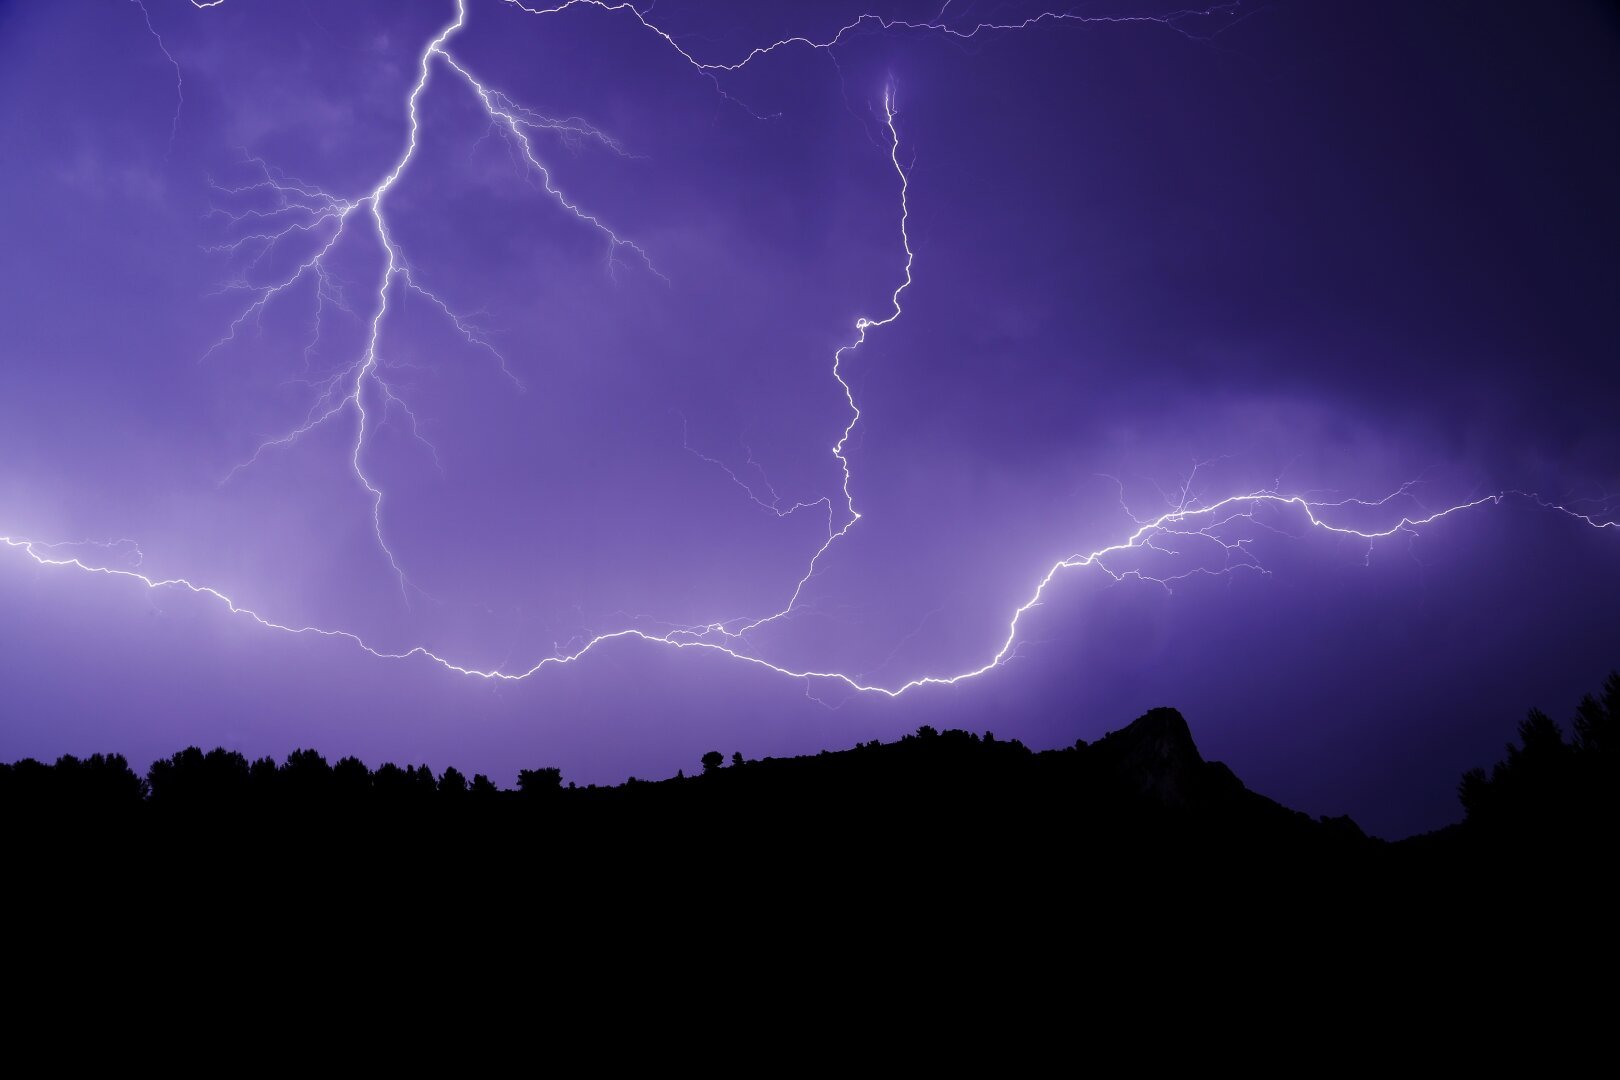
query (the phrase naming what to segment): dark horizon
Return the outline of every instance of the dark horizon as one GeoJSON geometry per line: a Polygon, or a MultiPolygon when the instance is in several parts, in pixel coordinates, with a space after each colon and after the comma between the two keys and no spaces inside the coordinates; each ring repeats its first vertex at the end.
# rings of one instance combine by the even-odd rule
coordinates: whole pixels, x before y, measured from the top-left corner
{"type": "MultiPolygon", "coordinates": [[[[515,786],[504,787],[480,772],[469,775],[451,765],[384,761],[374,768],[352,755],[329,761],[316,747],[298,747],[283,757],[248,757],[232,747],[187,747],[135,769],[116,751],[44,762],[32,758],[0,763],[0,808],[25,813],[49,809],[71,823],[79,814],[121,827],[136,803],[147,801],[186,812],[270,810],[317,814],[370,804],[383,813],[436,804],[441,810],[494,805],[501,798],[547,799],[566,792],[614,794],[749,768],[754,799],[804,800],[806,769],[824,773],[820,787],[842,799],[851,793],[837,781],[844,770],[824,762],[911,750],[909,768],[896,771],[894,763],[855,770],[864,784],[896,785],[886,799],[901,802],[907,784],[921,783],[934,792],[953,784],[966,802],[981,802],[1007,778],[994,768],[975,773],[960,766],[980,751],[1035,760],[1112,745],[1113,767],[1065,776],[1065,786],[1104,783],[1104,802],[1119,795],[1118,785],[1189,813],[1188,824],[1223,815],[1224,797],[1182,806],[1189,790],[1202,788],[1186,768],[1213,770],[1216,793],[1231,783],[1225,763],[1203,761],[1190,726],[1178,710],[1161,706],[1106,732],[1094,747],[1082,738],[1067,746],[1033,747],[994,734],[924,725],[890,743],[874,740],[798,756],[749,760],[740,752],[705,751],[692,769],[656,777],[627,776],[620,784],[577,783],[552,766],[517,767],[515,786]],[[956,747],[944,757],[927,750],[956,747]]],[[[1319,815],[1330,847],[1342,838],[1457,842],[1459,827],[1472,826],[1478,850],[1499,853],[1506,830],[1527,829],[1537,844],[1609,827],[1608,773],[1599,771],[1597,783],[1559,771],[1573,749],[1594,769],[1606,768],[1620,717],[1619,669],[1611,671],[1598,694],[1586,694],[1565,723],[1534,707],[1516,726],[1519,743],[1507,742],[1507,758],[1493,766],[1475,765],[1456,784],[1458,818],[1436,830],[1390,838],[1367,833],[1349,815],[1319,815]],[[1533,784],[1506,774],[1524,771],[1527,753],[1533,784]],[[1571,804],[1572,792],[1593,805],[1571,804]]],[[[1081,821],[1070,825],[1115,844],[1130,833],[1109,837],[1106,825],[1081,821]]],[[[1279,807],[1307,824],[1311,816],[1273,802],[1261,791],[1243,797],[1279,807]]],[[[611,819],[577,822],[586,830],[607,827],[611,819]]]]}
{"type": "MultiPolygon", "coordinates": [[[[1063,849],[1146,866],[1183,858],[1227,872],[1287,877],[1309,869],[1343,877],[1394,874],[1463,886],[1482,872],[1536,864],[1577,875],[1594,845],[1608,843],[1616,823],[1615,772],[1620,736],[1620,670],[1614,670],[1563,725],[1537,708],[1527,712],[1501,761],[1468,769],[1455,789],[1465,816],[1455,824],[1392,843],[1369,835],[1349,816],[1314,818],[1247,788],[1225,763],[1205,759],[1185,718],[1176,709],[1156,708],[1096,740],[1043,750],[985,733],[923,726],[893,742],[870,741],[810,756],[748,760],[740,753],[704,752],[693,774],[578,787],[553,766],[518,770],[516,790],[502,790],[485,775],[386,762],[373,768],[353,756],[330,762],[312,748],[251,761],[236,751],[190,747],[154,762],[142,776],[119,754],[0,764],[0,814],[23,823],[30,853],[94,833],[150,842],[177,830],[194,841],[211,832],[240,838],[243,827],[283,843],[319,834],[322,848],[349,850],[360,827],[375,841],[438,841],[504,844],[519,836],[575,858],[609,845],[626,868],[623,846],[632,835],[645,856],[720,842],[749,845],[733,872],[743,875],[832,848],[834,878],[850,875],[868,859],[955,843],[1018,844],[1043,864],[1060,864],[1063,849]],[[897,834],[920,825],[928,836],[897,843],[897,834]],[[505,840],[485,833],[496,825],[517,830],[505,840]]],[[[290,876],[314,869],[309,851],[290,876]]]]}
{"type": "Polygon", "coordinates": [[[1185,713],[1206,752],[1277,802],[1395,839],[1457,820],[1456,778],[1497,756],[1527,707],[1564,717],[1616,662],[1609,598],[1620,594],[1619,210],[1620,18],[1604,3],[1235,3],[1191,11],[1130,1],[1014,30],[1040,3],[891,0],[873,6],[662,2],[642,19],[589,2],[546,16],[497,0],[325,6],[113,0],[89,5],[0,5],[0,128],[13,155],[0,181],[0,666],[0,760],[120,751],[146,763],[189,745],[431,763],[512,786],[519,767],[554,766],[583,785],[675,773],[712,748],[758,760],[894,738],[928,724],[1061,748],[1164,705],[1185,713]],[[417,102],[415,145],[407,108],[428,45],[447,33],[417,102]],[[345,239],[315,271],[298,272],[342,220],[345,239]],[[363,198],[382,190],[390,257],[363,198]],[[283,277],[294,283],[259,313],[252,303],[283,277]],[[381,319],[375,285],[394,261],[381,319]]]}

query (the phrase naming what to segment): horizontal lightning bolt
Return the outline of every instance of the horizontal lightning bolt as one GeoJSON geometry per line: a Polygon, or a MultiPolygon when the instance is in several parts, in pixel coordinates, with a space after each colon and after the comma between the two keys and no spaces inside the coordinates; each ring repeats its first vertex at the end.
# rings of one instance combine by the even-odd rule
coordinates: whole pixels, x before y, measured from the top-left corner
{"type": "Polygon", "coordinates": [[[951,674],[928,675],[885,686],[844,673],[777,664],[687,630],[656,633],[630,628],[595,635],[574,651],[547,656],[526,668],[508,671],[463,665],[421,645],[396,652],[375,647],[353,632],[276,621],[238,603],[220,590],[179,577],[155,578],[134,570],[94,565],[77,557],[53,554],[55,546],[19,537],[0,536],[0,545],[23,552],[37,564],[133,581],[153,590],[172,589],[203,596],[271,631],[347,640],[372,657],[387,660],[423,659],[459,675],[518,683],[550,667],[572,664],[606,643],[629,638],[669,647],[711,652],[797,680],[822,680],[844,684],[851,690],[894,698],[920,687],[953,685],[977,678],[1003,665],[1015,650],[1022,618],[1043,601],[1050,586],[1065,571],[1094,567],[1116,581],[1135,579],[1168,586],[1192,573],[1223,572],[1239,568],[1264,569],[1250,561],[1219,571],[1194,570],[1180,575],[1154,576],[1138,570],[1120,571],[1108,566],[1116,557],[1142,550],[1170,551],[1155,544],[1168,537],[1203,537],[1230,551],[1239,550],[1241,542],[1223,539],[1215,530],[1239,517],[1250,517],[1260,507],[1293,508],[1308,528],[1369,543],[1416,530],[1466,511],[1519,499],[1569,517],[1597,530],[1620,530],[1620,522],[1544,499],[1532,492],[1514,490],[1495,493],[1416,516],[1406,515],[1384,529],[1366,530],[1332,522],[1324,514],[1347,505],[1374,506],[1386,503],[1397,493],[1377,501],[1314,502],[1301,496],[1259,491],[1230,496],[1207,505],[1182,507],[1145,521],[1121,540],[1088,553],[1072,555],[1053,564],[1038,581],[1029,597],[1014,610],[1000,645],[982,664],[951,674]]]}
{"type": "Polygon", "coordinates": [[[955,23],[945,18],[948,3],[930,20],[905,20],[864,13],[839,28],[833,35],[820,39],[796,35],[755,47],[735,61],[702,61],[678,43],[676,37],[650,20],[645,12],[626,0],[568,0],[549,6],[534,6],[521,0],[503,0],[510,5],[536,16],[558,15],[573,9],[595,9],[610,13],[624,13],[667,44],[695,69],[707,73],[727,73],[739,71],[753,62],[784,49],[800,47],[829,52],[863,27],[883,31],[906,31],[935,34],[963,41],[994,33],[1021,31],[1045,24],[1152,24],[1169,28],[1188,37],[1201,40],[1211,38],[1231,27],[1235,21],[1229,20],[1200,35],[1189,27],[1223,15],[1235,15],[1241,5],[1236,2],[1219,4],[1201,9],[1187,9],[1164,15],[1085,15],[1074,12],[1042,11],[1020,20],[1006,22],[966,21],[955,23]]]}

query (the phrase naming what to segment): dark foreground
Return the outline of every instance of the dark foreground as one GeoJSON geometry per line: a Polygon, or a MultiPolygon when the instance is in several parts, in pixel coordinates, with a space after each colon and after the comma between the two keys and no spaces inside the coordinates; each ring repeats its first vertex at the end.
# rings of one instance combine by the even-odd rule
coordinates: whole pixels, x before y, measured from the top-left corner
{"type": "Polygon", "coordinates": [[[713,1013],[719,1000],[757,1027],[788,1007],[802,1018],[942,1014],[966,1001],[1067,1032],[1078,1000],[1100,998],[1131,1011],[1148,995],[1194,1011],[1246,1009],[1252,987],[1293,1010],[1315,1011],[1319,992],[1416,1016],[1459,995],[1505,1002],[1526,982],[1606,973],[1616,951],[1609,882],[1616,832],[1615,729],[1620,720],[1620,677],[1611,677],[1602,698],[1583,701],[1570,742],[1547,717],[1532,712],[1503,763],[1463,778],[1464,823],[1396,844],[1367,837],[1350,819],[1313,819],[1252,792],[1224,765],[1203,760],[1180,713],[1160,708],[1092,744],[1039,752],[991,736],[924,729],[899,741],[803,758],[743,762],[706,754],[702,774],[605,788],[565,786],[554,769],[525,771],[515,792],[455,773],[327,761],[309,750],[253,764],[228,751],[182,751],[139,778],[116,756],[0,766],[3,889],[12,987],[34,987],[46,1013],[94,993],[123,1008],[140,986],[183,987],[188,1007],[213,1016],[270,1005],[347,1016],[362,985],[368,1001],[484,995],[488,1008],[510,1011],[536,993],[569,998],[574,1008],[713,1013]]]}
{"type": "Polygon", "coordinates": [[[551,768],[523,771],[517,791],[500,791],[484,777],[386,765],[372,771],[353,758],[330,764],[311,750],[251,763],[235,752],[190,749],[155,763],[143,780],[117,756],[0,766],[0,808],[13,867],[56,866],[34,884],[116,875],[161,889],[195,881],[201,889],[247,890],[233,903],[255,905],[268,889],[401,889],[413,897],[507,888],[565,901],[599,895],[606,904],[641,896],[753,906],[756,912],[832,905],[843,913],[889,895],[935,907],[1074,908],[1146,891],[1186,891],[1190,903],[1218,905],[1227,894],[1258,892],[1279,903],[1330,905],[1388,893],[1410,908],[1487,903],[1524,877],[1577,880],[1608,858],[1615,821],[1615,728],[1620,719],[1620,677],[1611,677],[1602,698],[1582,702],[1568,743],[1558,725],[1534,710],[1492,775],[1475,769],[1459,785],[1467,820],[1457,826],[1395,844],[1369,838],[1348,818],[1313,819],[1248,790],[1225,765],[1203,760],[1180,713],[1160,708],[1094,743],[1034,753],[1019,742],[925,727],[899,741],[800,758],[747,761],[706,754],[701,775],[576,789],[551,768]]]}

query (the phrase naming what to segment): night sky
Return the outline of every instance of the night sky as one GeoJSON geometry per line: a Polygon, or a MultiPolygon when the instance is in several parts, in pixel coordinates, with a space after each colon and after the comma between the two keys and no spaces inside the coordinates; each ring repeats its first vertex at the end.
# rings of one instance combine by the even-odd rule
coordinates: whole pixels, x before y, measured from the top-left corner
{"type": "Polygon", "coordinates": [[[577,783],[670,775],[712,748],[753,757],[815,752],[934,724],[1052,746],[1093,738],[1160,704],[1183,710],[1202,748],[1267,796],[1393,837],[1454,821],[1458,773],[1493,760],[1529,705],[1561,717],[1620,660],[1620,422],[1620,18],[1607,3],[1277,2],[1174,14],[1150,5],[1082,5],[1015,30],[1043,8],[1025,3],[659,2],[644,15],[583,2],[549,15],[492,0],[401,3],[0,3],[0,761],[119,750],[138,766],[192,743],[281,757],[296,747],[481,772],[509,785],[520,767],[555,765],[577,783]],[[1056,571],[1006,647],[1011,619],[1055,566],[1133,539],[1134,547],[1056,571]]]}

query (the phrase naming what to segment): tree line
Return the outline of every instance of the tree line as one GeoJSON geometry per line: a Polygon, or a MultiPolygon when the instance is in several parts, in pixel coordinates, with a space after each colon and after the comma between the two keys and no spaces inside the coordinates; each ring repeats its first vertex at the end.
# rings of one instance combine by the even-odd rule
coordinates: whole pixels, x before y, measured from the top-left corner
{"type": "MultiPolygon", "coordinates": [[[[373,769],[352,755],[331,763],[314,749],[296,749],[280,764],[268,755],[251,760],[239,752],[221,747],[206,751],[194,746],[153,762],[143,778],[122,754],[63,755],[51,764],[28,757],[12,764],[0,763],[0,808],[16,810],[31,807],[63,809],[105,810],[142,805],[169,808],[222,808],[280,805],[342,806],[368,803],[397,806],[465,805],[556,796],[565,790],[560,769],[548,766],[518,771],[516,789],[502,789],[481,772],[469,777],[452,766],[437,774],[426,764],[402,767],[390,762],[373,769]]],[[[709,751],[699,760],[705,774],[713,773],[725,763],[719,751],[709,751]]],[[[734,766],[743,764],[740,752],[731,758],[734,766]]]]}
{"type": "MultiPolygon", "coordinates": [[[[822,789],[857,786],[898,796],[945,777],[960,797],[978,788],[1093,785],[1097,777],[1063,761],[1087,749],[1083,740],[1070,749],[1035,754],[1017,741],[925,726],[895,743],[860,743],[850,751],[749,763],[711,750],[700,757],[702,775],[651,782],[630,779],[617,787],[574,786],[554,766],[520,770],[515,791],[501,789],[485,775],[386,763],[374,769],[352,755],[330,763],[314,749],[296,749],[280,764],[268,756],[250,760],[235,750],[191,747],[157,761],[141,777],[120,754],[63,755],[50,765],[30,758],[0,766],[0,814],[106,815],[137,807],[199,818],[218,811],[324,811],[370,807],[387,811],[576,803],[582,809],[616,804],[652,805],[679,790],[741,804],[790,795],[815,771],[822,789]]],[[[1538,708],[1531,710],[1495,766],[1466,771],[1459,784],[1464,834],[1491,840],[1509,838],[1537,843],[1590,836],[1620,823],[1620,672],[1611,672],[1598,694],[1583,697],[1572,716],[1569,733],[1538,708]]]]}
{"type": "Polygon", "coordinates": [[[1611,830],[1620,820],[1620,688],[1620,672],[1610,672],[1599,694],[1584,696],[1572,714],[1569,733],[1540,709],[1532,708],[1518,727],[1518,741],[1506,744],[1504,757],[1489,770],[1475,767],[1464,774],[1457,788],[1468,826],[1481,833],[1535,843],[1585,840],[1595,832],[1611,830]]]}

